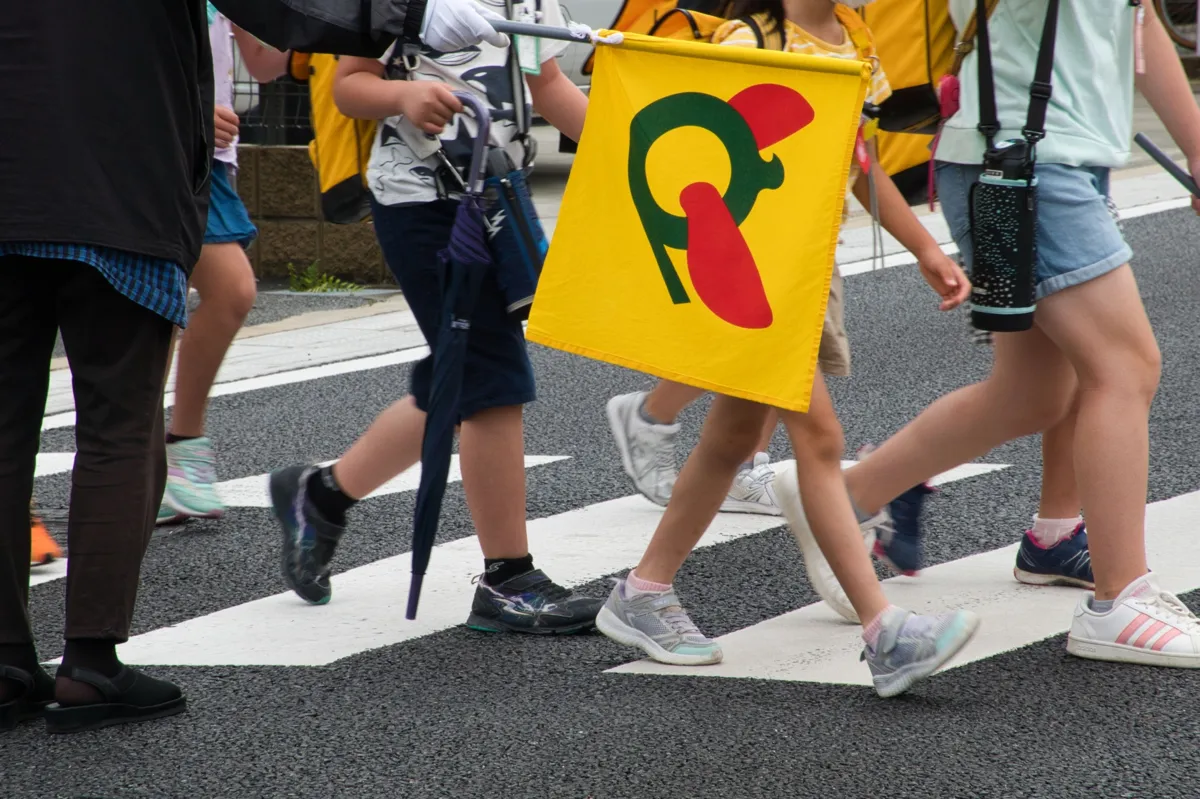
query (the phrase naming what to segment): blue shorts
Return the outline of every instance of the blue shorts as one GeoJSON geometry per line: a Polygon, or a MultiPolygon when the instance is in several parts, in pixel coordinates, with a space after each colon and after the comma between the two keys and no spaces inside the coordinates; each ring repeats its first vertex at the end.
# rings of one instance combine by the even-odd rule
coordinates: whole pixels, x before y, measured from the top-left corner
{"type": "MultiPolygon", "coordinates": [[[[1123,238],[1108,200],[1109,169],[1097,167],[1073,167],[1040,162],[1035,169],[1038,180],[1036,299],[1041,299],[1055,292],[1095,279],[1128,263],[1133,251],[1123,238]]],[[[972,245],[968,205],[969,190],[982,172],[982,166],[936,162],[937,192],[947,224],[969,271],[971,264],[972,245]]]]}
{"type": "Polygon", "coordinates": [[[213,165],[207,226],[203,240],[205,244],[229,243],[234,242],[241,244],[244,248],[249,246],[257,235],[257,229],[251,220],[243,203],[231,184],[228,175],[229,164],[214,159],[213,165]]]}
{"type": "MultiPolygon", "coordinates": [[[[459,419],[467,419],[487,409],[528,404],[536,398],[533,369],[528,354],[522,325],[508,316],[505,299],[492,269],[484,279],[468,333],[459,419]]],[[[441,326],[441,296],[438,253],[447,246],[458,202],[443,200],[403,206],[384,206],[372,199],[374,227],[386,261],[431,349],[435,349],[441,326]]],[[[411,391],[419,408],[427,412],[432,370],[432,357],[425,357],[412,370],[411,391]]]]}

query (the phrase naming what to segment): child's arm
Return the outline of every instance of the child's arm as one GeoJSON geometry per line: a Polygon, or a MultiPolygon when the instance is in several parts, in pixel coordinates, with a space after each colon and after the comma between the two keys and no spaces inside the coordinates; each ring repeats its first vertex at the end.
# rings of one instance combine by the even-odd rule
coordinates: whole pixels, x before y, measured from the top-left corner
{"type": "Polygon", "coordinates": [[[284,75],[287,70],[288,53],[279,51],[261,42],[243,29],[233,24],[232,28],[236,42],[241,53],[243,62],[252,78],[259,83],[268,83],[284,75]]]}
{"type": "Polygon", "coordinates": [[[344,56],[339,59],[333,87],[333,98],[340,112],[346,116],[358,119],[379,120],[396,115],[403,115],[416,127],[427,133],[440,134],[453,115],[462,111],[462,104],[445,85],[437,81],[385,80],[384,65],[376,59],[344,56]]]}
{"type": "Polygon", "coordinates": [[[582,132],[588,103],[587,97],[560,69],[556,59],[549,59],[541,65],[540,74],[527,76],[533,107],[544,119],[573,141],[578,142],[582,132]]]}
{"type": "MultiPolygon", "coordinates": [[[[1134,76],[1137,87],[1162,121],[1168,132],[1187,158],[1191,174],[1200,179],[1200,111],[1174,45],[1159,19],[1151,2],[1144,0],[1145,20],[1143,35],[1143,49],[1145,61],[1145,74],[1134,76]]],[[[1192,198],[1193,208],[1200,214],[1200,199],[1192,198]]]]}
{"type": "MultiPolygon", "coordinates": [[[[874,179],[878,206],[878,220],[883,228],[917,258],[922,275],[934,291],[942,297],[941,311],[955,308],[968,298],[971,289],[970,282],[956,262],[947,256],[918,219],[890,178],[879,166],[876,159],[875,142],[869,142],[871,156],[871,175],[874,179]]],[[[867,175],[861,174],[853,187],[853,194],[865,208],[870,209],[870,190],[867,175]]]]}

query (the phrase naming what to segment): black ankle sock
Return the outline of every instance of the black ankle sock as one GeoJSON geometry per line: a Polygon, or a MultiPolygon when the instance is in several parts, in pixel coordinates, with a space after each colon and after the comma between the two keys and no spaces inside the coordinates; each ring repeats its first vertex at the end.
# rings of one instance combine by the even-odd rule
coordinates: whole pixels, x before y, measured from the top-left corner
{"type": "Polygon", "coordinates": [[[337,483],[331,465],[320,468],[309,477],[306,488],[309,497],[318,510],[328,521],[340,526],[345,525],[345,513],[359,501],[345,494],[337,483]]]}
{"type": "Polygon", "coordinates": [[[198,436],[180,436],[169,432],[166,437],[166,444],[172,444],[184,441],[193,440],[200,437],[198,436]]]}
{"type": "Polygon", "coordinates": [[[116,642],[105,639],[69,639],[66,644],[62,662],[64,666],[90,669],[110,678],[120,672],[121,666],[116,654],[116,642]]]}
{"type": "Polygon", "coordinates": [[[485,559],[485,567],[484,582],[491,586],[497,586],[513,578],[533,570],[533,557],[528,554],[520,558],[494,559],[485,559]]]}

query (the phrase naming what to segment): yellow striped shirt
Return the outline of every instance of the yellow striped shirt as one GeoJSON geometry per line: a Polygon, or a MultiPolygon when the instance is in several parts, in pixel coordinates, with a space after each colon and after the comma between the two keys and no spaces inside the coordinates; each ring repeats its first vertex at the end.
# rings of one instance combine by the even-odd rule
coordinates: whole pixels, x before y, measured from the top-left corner
{"type": "MultiPolygon", "coordinates": [[[[784,20],[785,52],[850,59],[855,60],[859,57],[848,31],[843,27],[843,43],[833,44],[813,36],[791,21],[784,20]]],[[[731,20],[720,27],[711,38],[714,44],[757,48],[758,41],[753,29],[743,21],[731,20]]],[[[893,93],[883,70],[876,58],[866,98],[867,102],[879,105],[893,93]]],[[[753,16],[755,21],[763,32],[773,30],[773,25],[768,16],[762,14],[753,16]]],[[[853,186],[861,172],[856,158],[852,160],[848,188],[853,186]]]]}

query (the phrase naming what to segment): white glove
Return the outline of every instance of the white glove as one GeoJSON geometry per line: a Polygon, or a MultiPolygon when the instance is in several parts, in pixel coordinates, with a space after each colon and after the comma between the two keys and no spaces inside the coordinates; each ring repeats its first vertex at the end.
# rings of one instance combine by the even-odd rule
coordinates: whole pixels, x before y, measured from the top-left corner
{"type": "Polygon", "coordinates": [[[485,41],[502,49],[510,44],[507,35],[498,32],[489,24],[488,19],[501,20],[505,18],[473,0],[428,0],[419,35],[422,41],[433,49],[447,53],[458,51],[485,41]]]}

